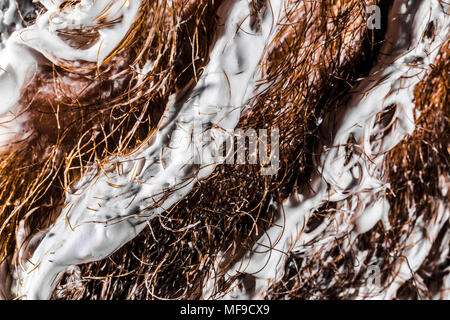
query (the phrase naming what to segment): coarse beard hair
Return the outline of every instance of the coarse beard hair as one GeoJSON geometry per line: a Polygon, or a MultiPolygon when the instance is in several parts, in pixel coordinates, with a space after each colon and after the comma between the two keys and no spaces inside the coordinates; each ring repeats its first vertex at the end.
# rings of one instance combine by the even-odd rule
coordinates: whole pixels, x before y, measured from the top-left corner
{"type": "MultiPolygon", "coordinates": [[[[293,195],[314,192],[310,177],[321,174],[316,165],[322,147],[330,141],[334,129],[329,118],[338,115],[342,106],[348,103],[353,89],[366,78],[379,59],[387,29],[390,1],[331,1],[298,2],[288,0],[286,6],[285,19],[260,63],[259,71],[263,76],[254,96],[241,116],[238,128],[278,128],[280,135],[280,169],[275,176],[262,176],[259,165],[218,165],[211,176],[198,182],[188,195],[170,209],[149,222],[149,226],[140,235],[104,260],[83,265],[66,273],[52,297],[60,299],[180,299],[221,298],[236,286],[251,296],[255,285],[252,275],[241,273],[227,278],[226,272],[250,251],[254,245],[279,218],[279,208],[293,195]],[[366,8],[377,3],[383,14],[382,29],[372,30],[367,27],[366,8]],[[215,280],[207,297],[204,286],[211,277],[215,280]]],[[[54,223],[64,205],[64,192],[76,192],[74,186],[88,167],[97,167],[100,172],[112,155],[130,155],[156,132],[170,96],[197,82],[208,63],[210,49],[214,44],[217,25],[216,12],[223,1],[145,1],[135,23],[121,43],[101,66],[64,64],[56,65],[37,52],[38,67],[28,86],[23,90],[18,106],[17,118],[7,120],[23,124],[23,131],[5,147],[0,157],[0,173],[3,181],[0,194],[0,245],[3,274],[12,273],[19,260],[28,258],[36,245],[31,239],[54,223]],[[142,77],[141,71],[149,60],[153,62],[151,71],[142,77]]],[[[387,291],[416,226],[437,224],[441,202],[448,211],[448,202],[441,185],[448,185],[448,139],[449,37],[446,33],[447,40],[424,78],[415,88],[416,130],[388,152],[384,157],[385,178],[390,187],[386,195],[390,208],[388,218],[390,229],[380,221],[373,228],[352,238],[353,223],[333,241],[318,247],[307,257],[295,251],[287,251],[283,278],[267,286],[258,298],[279,299],[357,299],[364,285],[361,279],[368,273],[370,260],[381,261],[381,286],[387,291]],[[350,250],[342,250],[345,241],[351,242],[350,250]],[[359,253],[365,253],[361,262],[359,253]]],[[[392,298],[443,298],[448,280],[448,220],[435,237],[425,259],[411,277],[402,281],[392,298]]],[[[324,201],[305,222],[305,231],[324,230],[317,238],[325,237],[327,227],[346,214],[342,201],[324,201]]],[[[256,31],[263,13],[270,9],[265,1],[252,0],[252,23],[256,31]]],[[[390,123],[397,106],[379,114],[379,123],[390,123]]],[[[351,194],[346,201],[360,201],[357,194],[351,194]]],[[[0,292],[6,298],[11,298],[11,292],[0,292]]]]}

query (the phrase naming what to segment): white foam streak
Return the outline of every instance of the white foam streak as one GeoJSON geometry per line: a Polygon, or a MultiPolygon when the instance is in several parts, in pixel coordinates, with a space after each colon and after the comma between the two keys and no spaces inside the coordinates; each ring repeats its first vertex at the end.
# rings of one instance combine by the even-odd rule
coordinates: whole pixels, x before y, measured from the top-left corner
{"type": "MultiPolygon", "coordinates": [[[[388,279],[388,286],[383,291],[373,285],[369,284],[361,288],[360,298],[371,299],[382,299],[391,300],[395,298],[398,289],[407,281],[413,278],[415,282],[421,282],[421,277],[415,274],[421,266],[430,251],[433,244],[444,225],[450,219],[450,211],[448,205],[442,201],[438,201],[432,204],[437,207],[437,214],[432,224],[424,224],[422,217],[418,219],[412,231],[405,240],[405,249],[401,258],[397,260],[392,273],[392,277],[388,279]]],[[[415,214],[416,208],[412,207],[410,214],[415,214]]],[[[448,289],[448,286],[443,286],[444,289],[448,289]]],[[[448,246],[448,241],[443,243],[448,246]]]]}
{"type": "Polygon", "coordinates": [[[54,225],[49,229],[24,270],[18,270],[19,282],[17,287],[19,296],[28,299],[46,299],[50,297],[58,280],[68,266],[99,260],[106,257],[132,239],[143,230],[148,220],[169,209],[189,192],[195,182],[210,175],[215,168],[214,155],[228,136],[228,129],[232,129],[238,124],[241,108],[253,90],[253,76],[274,30],[280,9],[281,0],[274,0],[262,24],[262,31],[256,34],[249,26],[249,1],[228,1],[218,10],[221,18],[218,38],[210,54],[210,61],[199,82],[193,89],[182,92],[173,97],[156,135],[136,152],[127,158],[121,157],[110,159],[109,166],[100,172],[95,167],[79,181],[77,194],[67,194],[67,204],[54,225]],[[193,123],[214,124],[218,129],[212,130],[212,143],[202,147],[209,151],[203,153],[202,166],[196,165],[193,160],[197,155],[193,143],[201,141],[201,137],[193,135],[193,123]]]}
{"type": "MultiPolygon", "coordinates": [[[[112,1],[104,0],[84,0],[75,6],[69,6],[61,9],[60,5],[65,1],[59,0],[57,1],[41,1],[48,11],[44,14],[39,16],[36,23],[26,28],[22,29],[19,22],[16,23],[15,31],[0,48],[0,107],[0,147],[4,151],[7,146],[26,137],[24,123],[29,119],[22,113],[21,106],[17,103],[24,89],[32,79],[37,69],[37,57],[39,53],[57,65],[64,63],[70,63],[74,65],[81,65],[81,63],[95,63],[100,66],[106,57],[118,46],[132,25],[137,16],[141,0],[116,0],[112,1]],[[88,49],[82,50],[74,48],[57,35],[59,30],[69,30],[81,27],[86,28],[95,27],[100,24],[99,18],[103,19],[104,24],[118,19],[121,21],[108,27],[100,27],[98,40],[88,49]]],[[[15,1],[12,0],[6,13],[0,17],[0,26],[13,24],[13,18],[17,16],[15,1]]],[[[4,31],[0,29],[3,38],[4,31]]]]}
{"type": "Polygon", "coordinates": [[[66,9],[61,10],[59,6],[66,1],[59,0],[57,1],[41,1],[48,11],[39,18],[36,24],[26,29],[20,33],[20,37],[27,46],[40,52],[57,65],[64,61],[83,61],[95,63],[101,65],[105,59],[120,43],[124,38],[133,23],[136,19],[142,0],[122,0],[104,1],[84,0],[74,6],[70,6],[66,9]],[[65,41],[58,36],[58,31],[62,30],[82,28],[86,29],[98,27],[99,38],[89,49],[76,49],[72,47],[65,41]],[[102,24],[107,24],[117,20],[121,22],[104,27],[99,27],[102,24]]]}
{"type": "MultiPolygon", "coordinates": [[[[387,217],[390,208],[385,196],[385,192],[389,186],[385,180],[383,162],[385,154],[400,142],[407,135],[414,132],[414,87],[422,80],[448,34],[450,19],[448,15],[448,5],[441,6],[438,0],[428,1],[412,1],[396,0],[391,10],[386,40],[386,44],[382,48],[379,61],[370,74],[355,90],[349,103],[345,108],[338,111],[339,117],[332,115],[325,124],[325,130],[336,129],[331,146],[324,149],[317,167],[317,172],[322,173],[313,177],[312,188],[314,192],[290,197],[279,209],[280,217],[248,254],[229,271],[229,278],[241,272],[253,275],[256,279],[256,288],[250,292],[236,286],[224,297],[229,299],[262,298],[271,284],[280,280],[283,276],[287,253],[293,251],[309,254],[333,245],[333,239],[351,234],[342,251],[351,249],[352,238],[371,229],[379,220],[383,221],[384,228],[389,228],[387,217]],[[326,218],[318,228],[311,234],[305,232],[306,223],[312,215],[326,201],[336,202],[340,213],[326,218]],[[390,132],[381,127],[377,118],[380,113],[387,111],[391,106],[396,108],[390,132]],[[431,40],[424,36],[425,30],[432,20],[435,27],[435,35],[431,40]],[[311,245],[311,241],[320,235],[320,240],[311,245]],[[348,145],[353,149],[349,157],[348,145]]],[[[430,248],[430,242],[422,237],[418,233],[414,233],[415,245],[423,244],[421,248],[407,254],[420,265],[430,248]]],[[[401,274],[386,296],[392,298],[400,284],[411,276],[401,264],[401,274]]],[[[448,208],[440,216],[440,220],[430,232],[431,239],[437,235],[448,212],[448,208]]]]}

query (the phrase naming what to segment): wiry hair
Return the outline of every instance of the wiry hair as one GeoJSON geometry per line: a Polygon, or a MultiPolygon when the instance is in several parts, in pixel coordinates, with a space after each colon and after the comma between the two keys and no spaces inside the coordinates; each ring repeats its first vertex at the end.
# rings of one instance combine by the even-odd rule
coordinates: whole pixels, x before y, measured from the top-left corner
{"type": "MultiPolygon", "coordinates": [[[[219,165],[211,176],[197,184],[189,194],[169,211],[149,222],[149,229],[105,260],[81,266],[79,278],[75,283],[73,274],[66,274],[54,296],[64,299],[201,299],[203,286],[214,270],[216,285],[212,297],[219,296],[230,287],[232,280],[224,277],[228,267],[242,257],[274,222],[278,214],[273,203],[280,204],[293,193],[307,190],[318,151],[316,146],[325,139],[320,124],[322,118],[346,103],[349,93],[373,67],[384,39],[389,0],[347,0],[287,1],[281,27],[261,63],[262,82],[238,123],[241,128],[279,128],[281,168],[276,176],[261,176],[261,167],[252,165],[219,165]],[[381,30],[368,30],[365,9],[374,3],[382,8],[384,18],[381,30]]],[[[121,44],[100,67],[87,65],[80,69],[69,64],[58,66],[52,64],[42,65],[22,99],[33,120],[29,125],[35,134],[14,146],[11,152],[1,157],[0,174],[4,181],[0,196],[2,208],[0,215],[0,258],[7,259],[17,250],[15,240],[19,223],[24,220],[34,233],[49,226],[62,205],[64,192],[83,174],[85,166],[98,165],[99,171],[111,156],[128,154],[153,135],[171,94],[197,80],[208,61],[209,50],[214,41],[216,24],[215,12],[222,1],[206,0],[144,1],[137,21],[121,44]],[[146,61],[153,61],[153,68],[143,77],[141,73],[146,61]]],[[[437,208],[432,204],[435,199],[447,201],[437,182],[448,170],[448,132],[449,44],[447,40],[429,74],[415,89],[416,107],[421,113],[416,122],[417,130],[389,153],[385,161],[391,192],[388,198],[391,207],[389,219],[393,229],[386,231],[380,224],[353,240],[354,249],[367,251],[367,261],[376,256],[383,260],[382,278],[384,286],[394,270],[393,265],[403,253],[406,238],[419,218],[433,224],[437,208]],[[413,217],[408,214],[412,201],[419,209],[413,217]]],[[[307,259],[292,252],[285,252],[288,257],[284,278],[267,289],[266,299],[356,298],[365,269],[353,272],[352,266],[361,263],[354,254],[340,252],[340,238],[330,250],[307,259]],[[337,272],[343,265],[347,266],[345,275],[337,272]]],[[[399,290],[397,298],[430,298],[442,289],[444,277],[448,274],[448,259],[442,262],[447,221],[429,255],[415,276],[399,290]]],[[[328,202],[315,212],[305,228],[312,231],[325,218],[340,214],[335,203],[328,202]]],[[[257,26],[260,12],[270,10],[263,1],[252,0],[252,24],[257,26]]],[[[388,124],[395,105],[379,117],[388,124]]],[[[253,286],[243,277],[241,285],[253,286]]]]}
{"type": "MultiPolygon", "coordinates": [[[[0,236],[0,262],[9,256],[15,249],[16,232],[20,222],[26,220],[27,225],[34,233],[47,227],[51,224],[62,204],[64,194],[83,173],[87,166],[97,166],[100,170],[110,156],[126,155],[151,137],[155,131],[170,95],[199,77],[206,62],[214,34],[209,28],[214,29],[216,11],[220,1],[211,0],[199,1],[180,1],[168,3],[164,1],[145,1],[141,6],[137,20],[118,47],[105,60],[101,66],[87,63],[77,66],[67,61],[61,61],[57,66],[40,57],[39,68],[21,98],[22,109],[21,114],[27,114],[30,120],[26,124],[26,131],[34,133],[24,140],[17,142],[0,157],[0,174],[4,177],[1,191],[0,236]],[[145,64],[148,60],[153,63],[151,71],[143,74],[145,64]]],[[[92,33],[93,29],[81,32],[92,33]]]]}

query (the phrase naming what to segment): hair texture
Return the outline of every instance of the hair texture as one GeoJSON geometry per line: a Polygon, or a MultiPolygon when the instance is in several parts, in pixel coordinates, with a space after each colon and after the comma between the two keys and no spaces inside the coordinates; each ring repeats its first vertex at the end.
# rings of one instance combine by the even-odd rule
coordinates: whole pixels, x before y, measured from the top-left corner
{"type": "MultiPolygon", "coordinates": [[[[44,60],[21,97],[22,113],[28,116],[26,131],[33,133],[24,140],[16,142],[11,151],[0,155],[0,173],[3,178],[0,200],[2,207],[0,215],[0,262],[14,252],[16,231],[20,221],[26,221],[29,229],[36,231],[47,227],[51,224],[62,204],[65,190],[70,190],[71,186],[83,173],[85,167],[95,165],[101,168],[110,155],[126,155],[152,136],[167,103],[169,96],[199,76],[206,61],[214,34],[208,28],[214,29],[215,13],[220,1],[200,1],[145,1],[141,7],[139,16],[131,29],[121,43],[100,67],[85,63],[80,68],[68,62],[58,66],[44,60]],[[144,75],[142,71],[147,61],[153,62],[153,69],[144,75]]],[[[81,30],[77,45],[85,45],[96,35],[96,30],[81,30]]]]}
{"type": "MultiPolygon", "coordinates": [[[[261,80],[254,96],[245,107],[238,128],[279,128],[280,171],[274,176],[260,176],[261,165],[219,165],[211,176],[197,183],[189,194],[167,212],[152,220],[140,235],[106,259],[74,268],[66,273],[54,294],[55,299],[202,299],[204,286],[209,277],[214,277],[215,285],[211,298],[221,297],[236,279],[250,291],[254,283],[242,274],[228,279],[225,275],[229,267],[247,253],[277,218],[277,207],[292,194],[307,190],[319,151],[317,147],[326,139],[321,122],[326,115],[338,111],[348,101],[350,92],[367,76],[377,60],[384,41],[391,0],[335,0],[303,1],[287,0],[279,29],[260,64],[261,80]],[[382,9],[382,28],[371,30],[367,25],[367,7],[375,4],[382,9]]],[[[121,43],[101,66],[41,63],[32,81],[23,93],[21,103],[30,120],[26,125],[31,135],[0,156],[0,175],[3,181],[0,191],[0,260],[10,261],[18,250],[16,240],[19,224],[25,224],[32,235],[50,226],[64,203],[64,195],[83,174],[86,167],[96,165],[100,171],[110,157],[129,154],[154,135],[170,95],[197,81],[208,62],[208,55],[216,37],[218,0],[143,1],[138,18],[121,43]],[[142,76],[147,60],[152,62],[151,71],[142,76]]],[[[386,155],[385,162],[387,179],[391,187],[389,195],[391,229],[386,231],[379,222],[374,228],[352,240],[353,252],[342,252],[339,247],[344,239],[337,239],[328,250],[307,258],[294,252],[285,252],[288,257],[283,278],[266,289],[265,299],[339,299],[356,298],[367,268],[355,269],[354,266],[376,258],[382,261],[382,284],[388,286],[397,260],[404,254],[405,242],[419,219],[426,224],[433,224],[437,213],[436,200],[449,201],[442,193],[442,179],[449,174],[448,137],[450,48],[448,39],[424,80],[415,88],[416,130],[386,155]],[[366,261],[358,261],[357,251],[367,251],[366,261]],[[417,209],[412,216],[408,211],[414,204],[417,209]]],[[[421,267],[397,292],[398,299],[433,298],[444,289],[450,261],[441,257],[448,246],[448,220],[421,267]]],[[[328,202],[316,211],[305,228],[316,229],[326,217],[332,220],[340,213],[337,203],[328,202]]],[[[251,24],[257,26],[263,11],[270,10],[266,1],[252,0],[251,24]]],[[[83,30],[73,45],[87,46],[96,35],[96,30],[83,30]]],[[[390,123],[396,108],[394,104],[389,110],[379,115],[379,122],[390,123]]]]}

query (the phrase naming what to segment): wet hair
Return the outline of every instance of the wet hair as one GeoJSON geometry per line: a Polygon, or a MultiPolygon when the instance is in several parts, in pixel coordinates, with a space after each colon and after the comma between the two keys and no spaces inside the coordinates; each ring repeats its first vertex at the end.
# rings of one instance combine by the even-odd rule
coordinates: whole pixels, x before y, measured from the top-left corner
{"type": "MultiPolygon", "coordinates": [[[[240,119],[240,128],[279,128],[281,168],[276,176],[262,176],[258,165],[219,165],[211,176],[197,183],[191,192],[168,212],[152,220],[145,231],[108,258],[67,272],[53,296],[59,299],[201,299],[204,282],[214,274],[215,280],[212,298],[219,297],[236,281],[247,290],[252,291],[253,278],[242,274],[228,280],[224,275],[230,265],[240,259],[275,221],[278,214],[276,208],[292,194],[308,190],[310,177],[316,173],[315,165],[317,146],[325,139],[320,120],[346,103],[351,91],[369,72],[376,63],[386,30],[389,1],[353,0],[338,4],[331,0],[306,2],[291,0],[282,26],[259,65],[264,80],[240,119]],[[376,30],[367,29],[366,7],[377,3],[383,11],[382,29],[376,30]]],[[[208,62],[209,50],[214,40],[217,23],[215,13],[222,1],[206,0],[176,1],[169,6],[166,1],[144,1],[136,22],[121,44],[99,69],[75,70],[71,67],[42,63],[30,86],[24,91],[21,101],[30,114],[29,130],[35,134],[17,144],[12,152],[0,156],[0,172],[3,182],[0,192],[0,258],[6,262],[17,251],[15,239],[18,226],[24,219],[31,230],[43,230],[53,222],[64,199],[64,194],[90,165],[104,166],[109,155],[129,154],[156,131],[169,96],[199,78],[208,62]],[[147,61],[155,61],[152,71],[143,78],[140,73],[147,61]]],[[[415,89],[415,105],[422,115],[416,120],[417,130],[387,154],[385,162],[386,174],[392,191],[389,195],[391,229],[386,231],[380,223],[354,240],[352,252],[340,252],[341,243],[346,239],[337,239],[326,251],[307,258],[295,252],[289,252],[283,279],[266,288],[267,299],[356,298],[367,268],[357,269],[357,251],[367,251],[367,257],[382,260],[382,285],[387,286],[395,265],[405,249],[405,241],[419,218],[432,225],[438,209],[432,204],[434,199],[446,200],[437,181],[448,171],[448,126],[449,50],[447,41],[425,79],[415,89]],[[421,209],[413,216],[407,215],[411,200],[421,209]]],[[[442,260],[448,226],[446,222],[423,264],[411,279],[405,282],[397,292],[397,298],[432,298],[444,288],[443,280],[448,274],[448,259],[442,260]]],[[[341,213],[335,202],[327,202],[315,211],[306,228],[313,231],[327,218],[332,220],[341,213]]],[[[269,10],[264,1],[254,0],[252,22],[256,27],[263,12],[269,10]]],[[[380,116],[380,121],[388,122],[388,113],[380,116]]]]}

